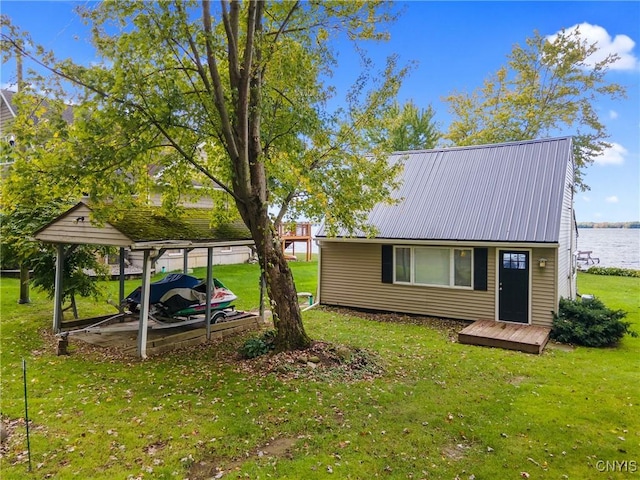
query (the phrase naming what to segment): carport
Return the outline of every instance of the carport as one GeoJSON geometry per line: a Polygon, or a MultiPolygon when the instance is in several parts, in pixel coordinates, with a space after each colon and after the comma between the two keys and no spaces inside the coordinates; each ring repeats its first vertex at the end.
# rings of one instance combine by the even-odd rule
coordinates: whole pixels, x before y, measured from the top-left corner
{"type": "MultiPolygon", "coordinates": [[[[252,246],[253,242],[247,228],[239,221],[211,228],[210,211],[196,208],[184,208],[179,215],[168,217],[157,207],[140,207],[132,210],[114,211],[104,220],[97,221],[89,204],[81,201],[36,232],[34,236],[37,240],[56,245],[56,263],[53,320],[53,332],[57,334],[61,329],[63,315],[62,303],[64,262],[67,255],[79,245],[94,245],[119,247],[119,304],[124,299],[125,261],[125,250],[143,253],[142,281],[142,298],[140,309],[137,344],[139,357],[146,358],[147,333],[149,318],[149,295],[153,263],[169,249],[183,249],[185,274],[187,268],[188,252],[197,248],[207,248],[207,298],[211,297],[213,285],[213,251],[214,247],[252,246]]],[[[208,340],[210,338],[211,307],[207,304],[205,319],[208,340]]]]}

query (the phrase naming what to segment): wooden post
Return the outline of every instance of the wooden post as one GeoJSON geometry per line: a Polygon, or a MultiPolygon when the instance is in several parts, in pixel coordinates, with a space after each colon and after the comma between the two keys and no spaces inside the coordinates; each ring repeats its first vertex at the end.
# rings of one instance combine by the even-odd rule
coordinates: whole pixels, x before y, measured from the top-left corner
{"type": "Polygon", "coordinates": [[[64,246],[61,244],[56,244],[56,263],[54,287],[54,301],[53,324],[53,333],[56,334],[60,332],[62,317],[63,278],[64,264],[64,246]]]}
{"type": "Polygon", "coordinates": [[[20,304],[26,304],[30,303],[30,278],[29,267],[23,261],[20,265],[20,285],[19,290],[20,294],[18,302],[20,304]]]}
{"type": "Polygon", "coordinates": [[[145,249],[144,253],[142,286],[139,323],[138,340],[138,353],[139,357],[144,359],[147,358],[146,351],[147,337],[149,308],[150,288],[151,270],[151,252],[145,249]]]}
{"type": "Polygon", "coordinates": [[[206,285],[206,304],[205,311],[206,333],[207,340],[211,340],[211,299],[213,292],[214,287],[213,284],[213,247],[207,247],[207,262],[206,285]]]}
{"type": "Polygon", "coordinates": [[[264,305],[265,301],[265,296],[266,278],[263,270],[260,277],[260,290],[259,311],[259,315],[264,325],[266,319],[265,318],[265,309],[264,305]]]}
{"type": "Polygon", "coordinates": [[[125,297],[125,284],[124,286],[125,278],[125,250],[122,246],[119,250],[119,303],[118,301],[119,310],[125,297]]]}
{"type": "MultiPolygon", "coordinates": [[[[26,304],[30,303],[30,294],[29,289],[30,285],[29,268],[24,262],[20,262],[20,273],[19,304],[26,304]]],[[[24,84],[23,79],[23,68],[22,55],[20,51],[16,49],[15,53],[17,77],[17,91],[20,92],[23,88],[24,84]]],[[[25,152],[26,148],[25,144],[18,139],[15,139],[21,152],[25,152]]]]}
{"type": "Polygon", "coordinates": [[[188,273],[188,261],[189,249],[185,248],[183,250],[183,273],[186,274],[188,273]]]}

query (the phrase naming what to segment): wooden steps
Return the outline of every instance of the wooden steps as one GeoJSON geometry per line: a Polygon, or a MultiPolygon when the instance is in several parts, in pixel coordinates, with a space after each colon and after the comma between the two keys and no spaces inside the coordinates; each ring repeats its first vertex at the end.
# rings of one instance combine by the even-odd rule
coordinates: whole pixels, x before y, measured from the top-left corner
{"type": "Polygon", "coordinates": [[[479,320],[461,330],[458,335],[458,341],[463,344],[486,346],[507,349],[516,350],[528,353],[541,354],[548,341],[551,329],[546,327],[523,324],[500,322],[489,320],[479,320]]]}

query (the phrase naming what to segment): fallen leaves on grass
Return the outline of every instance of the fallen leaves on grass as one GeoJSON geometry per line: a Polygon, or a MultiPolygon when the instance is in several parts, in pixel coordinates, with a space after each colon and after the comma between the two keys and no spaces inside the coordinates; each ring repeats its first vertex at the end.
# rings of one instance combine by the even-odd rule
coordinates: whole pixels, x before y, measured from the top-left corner
{"type": "Polygon", "coordinates": [[[250,360],[243,360],[239,362],[238,367],[243,372],[259,375],[266,373],[273,373],[281,378],[302,378],[319,381],[335,380],[344,382],[375,378],[385,372],[380,357],[376,354],[367,350],[349,346],[316,341],[308,349],[264,355],[250,360]]]}

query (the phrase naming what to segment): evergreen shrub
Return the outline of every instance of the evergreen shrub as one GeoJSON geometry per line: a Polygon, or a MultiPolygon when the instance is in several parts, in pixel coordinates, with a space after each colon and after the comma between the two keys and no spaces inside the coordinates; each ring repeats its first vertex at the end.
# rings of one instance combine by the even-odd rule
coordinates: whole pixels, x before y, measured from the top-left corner
{"type": "Polygon", "coordinates": [[[612,310],[608,308],[598,299],[594,298],[587,301],[577,300],[569,300],[564,298],[560,300],[558,313],[553,313],[554,317],[551,334],[551,338],[559,342],[594,347],[612,346],[619,342],[625,334],[636,337],[637,333],[630,329],[631,323],[623,321],[626,316],[626,312],[622,310],[612,310]]]}

